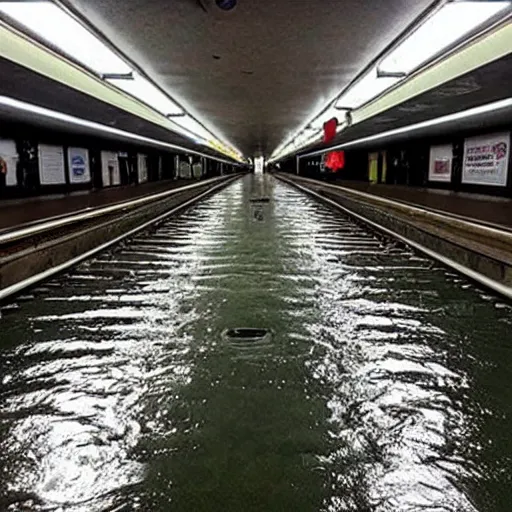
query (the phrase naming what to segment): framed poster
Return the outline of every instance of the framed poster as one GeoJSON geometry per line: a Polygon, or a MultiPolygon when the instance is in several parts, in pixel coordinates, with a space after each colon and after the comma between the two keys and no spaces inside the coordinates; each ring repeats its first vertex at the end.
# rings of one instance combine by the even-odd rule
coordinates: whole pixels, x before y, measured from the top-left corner
{"type": "Polygon", "coordinates": [[[502,132],[493,134],[475,137],[467,138],[464,145],[464,154],[462,178],[462,183],[495,186],[506,186],[508,177],[508,166],[510,150],[510,132],[502,132]]]}
{"type": "Polygon", "coordinates": [[[105,151],[101,151],[102,177],[102,183],[104,187],[106,187],[120,184],[120,174],[119,161],[117,153],[113,152],[105,151]]]}
{"type": "Polygon", "coordinates": [[[66,184],[64,157],[64,150],[62,146],[57,146],[41,144],[39,146],[39,175],[41,185],[57,185],[66,184]]]}
{"type": "Polygon", "coordinates": [[[378,160],[379,154],[377,153],[369,153],[368,158],[368,174],[369,182],[373,184],[377,183],[378,181],[378,160]]]}
{"type": "Polygon", "coordinates": [[[179,177],[183,179],[190,179],[192,176],[191,171],[191,166],[189,162],[184,161],[180,161],[179,166],[179,177]]]}
{"type": "Polygon", "coordinates": [[[430,153],[429,175],[428,180],[434,182],[451,182],[452,177],[453,147],[450,143],[449,145],[445,145],[431,146],[430,153]]]}
{"type": "Polygon", "coordinates": [[[142,154],[138,154],[138,160],[137,164],[138,174],[138,181],[139,183],[143,183],[148,181],[148,174],[147,155],[142,154]]]}
{"type": "Polygon", "coordinates": [[[202,164],[199,162],[197,162],[193,164],[192,169],[193,178],[198,179],[202,176],[202,164]]]}
{"type": "Polygon", "coordinates": [[[84,148],[68,148],[68,162],[70,183],[77,184],[89,183],[91,179],[88,150],[84,148]]]}
{"type": "Polygon", "coordinates": [[[13,140],[5,139],[0,139],[0,173],[5,174],[5,186],[17,186],[17,175],[16,170],[18,158],[18,154],[16,149],[16,145],[13,140]]]}

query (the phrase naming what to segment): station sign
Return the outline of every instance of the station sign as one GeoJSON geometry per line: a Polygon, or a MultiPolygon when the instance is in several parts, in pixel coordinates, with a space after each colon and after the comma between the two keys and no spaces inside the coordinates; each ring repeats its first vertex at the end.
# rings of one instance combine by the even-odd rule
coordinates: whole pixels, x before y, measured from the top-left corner
{"type": "Polygon", "coordinates": [[[462,178],[462,182],[466,184],[471,184],[497,186],[506,186],[508,178],[508,169],[510,150],[510,132],[501,132],[492,134],[468,138],[465,140],[462,178]]]}

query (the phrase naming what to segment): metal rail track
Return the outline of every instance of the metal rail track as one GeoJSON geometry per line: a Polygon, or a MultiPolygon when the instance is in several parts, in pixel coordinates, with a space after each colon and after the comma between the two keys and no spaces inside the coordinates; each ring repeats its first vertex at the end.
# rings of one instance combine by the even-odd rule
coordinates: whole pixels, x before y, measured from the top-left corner
{"type": "Polygon", "coordinates": [[[28,265],[35,263],[38,270],[0,289],[0,303],[26,289],[91,257],[101,251],[189,206],[220,189],[239,178],[241,174],[222,177],[206,180],[182,187],[107,206],[47,219],[0,233],[0,274],[22,267],[26,259],[28,265]],[[84,249],[81,241],[89,237],[94,238],[99,231],[99,243],[89,240],[84,249]],[[39,258],[45,259],[47,265],[40,264],[39,258]],[[208,188],[190,197],[196,190],[208,188]],[[166,206],[173,201],[179,203],[166,206]],[[68,248],[60,250],[66,243],[68,248]],[[155,211],[151,210],[154,204],[155,211]]]}
{"type": "Polygon", "coordinates": [[[192,190],[202,187],[208,184],[214,184],[218,182],[224,182],[229,177],[217,177],[195,183],[166,191],[148,195],[135,199],[123,201],[112,205],[99,207],[91,209],[89,208],[68,214],[61,215],[38,221],[27,223],[23,225],[5,229],[0,231],[0,249],[15,242],[38,235],[46,233],[65,227],[82,223],[109,215],[128,211],[174,195],[180,194],[185,191],[192,190]]]}
{"type": "Polygon", "coordinates": [[[381,233],[396,239],[432,258],[485,287],[507,298],[512,301],[512,287],[466,265],[400,233],[393,229],[386,227],[362,214],[360,214],[311,188],[312,185],[321,188],[334,189],[340,192],[359,198],[362,202],[366,201],[394,208],[400,208],[403,212],[407,212],[413,222],[417,219],[427,219],[432,222],[451,224],[453,228],[463,231],[470,230],[485,239],[493,239],[503,245],[512,246],[512,230],[508,228],[466,217],[437,210],[421,207],[403,201],[393,200],[340,186],[305,178],[294,179],[281,175],[275,175],[278,179],[342,211],[357,220],[381,233]]]}

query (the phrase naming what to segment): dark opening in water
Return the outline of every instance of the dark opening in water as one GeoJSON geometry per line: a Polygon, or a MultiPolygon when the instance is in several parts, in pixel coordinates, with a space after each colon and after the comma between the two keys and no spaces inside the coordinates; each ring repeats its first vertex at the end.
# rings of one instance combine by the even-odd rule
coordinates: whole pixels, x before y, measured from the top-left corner
{"type": "Polygon", "coordinates": [[[254,340],[264,338],[270,332],[266,329],[250,328],[236,328],[232,329],[229,329],[224,333],[227,338],[238,340],[254,340]]]}

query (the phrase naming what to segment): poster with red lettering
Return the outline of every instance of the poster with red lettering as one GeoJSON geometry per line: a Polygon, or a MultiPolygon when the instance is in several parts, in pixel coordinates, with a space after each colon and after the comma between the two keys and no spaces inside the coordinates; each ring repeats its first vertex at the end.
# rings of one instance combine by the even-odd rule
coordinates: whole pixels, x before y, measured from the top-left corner
{"type": "Polygon", "coordinates": [[[508,178],[508,168],[510,148],[510,132],[504,132],[487,135],[468,138],[465,140],[462,182],[468,184],[475,184],[495,186],[506,186],[508,178]]]}

